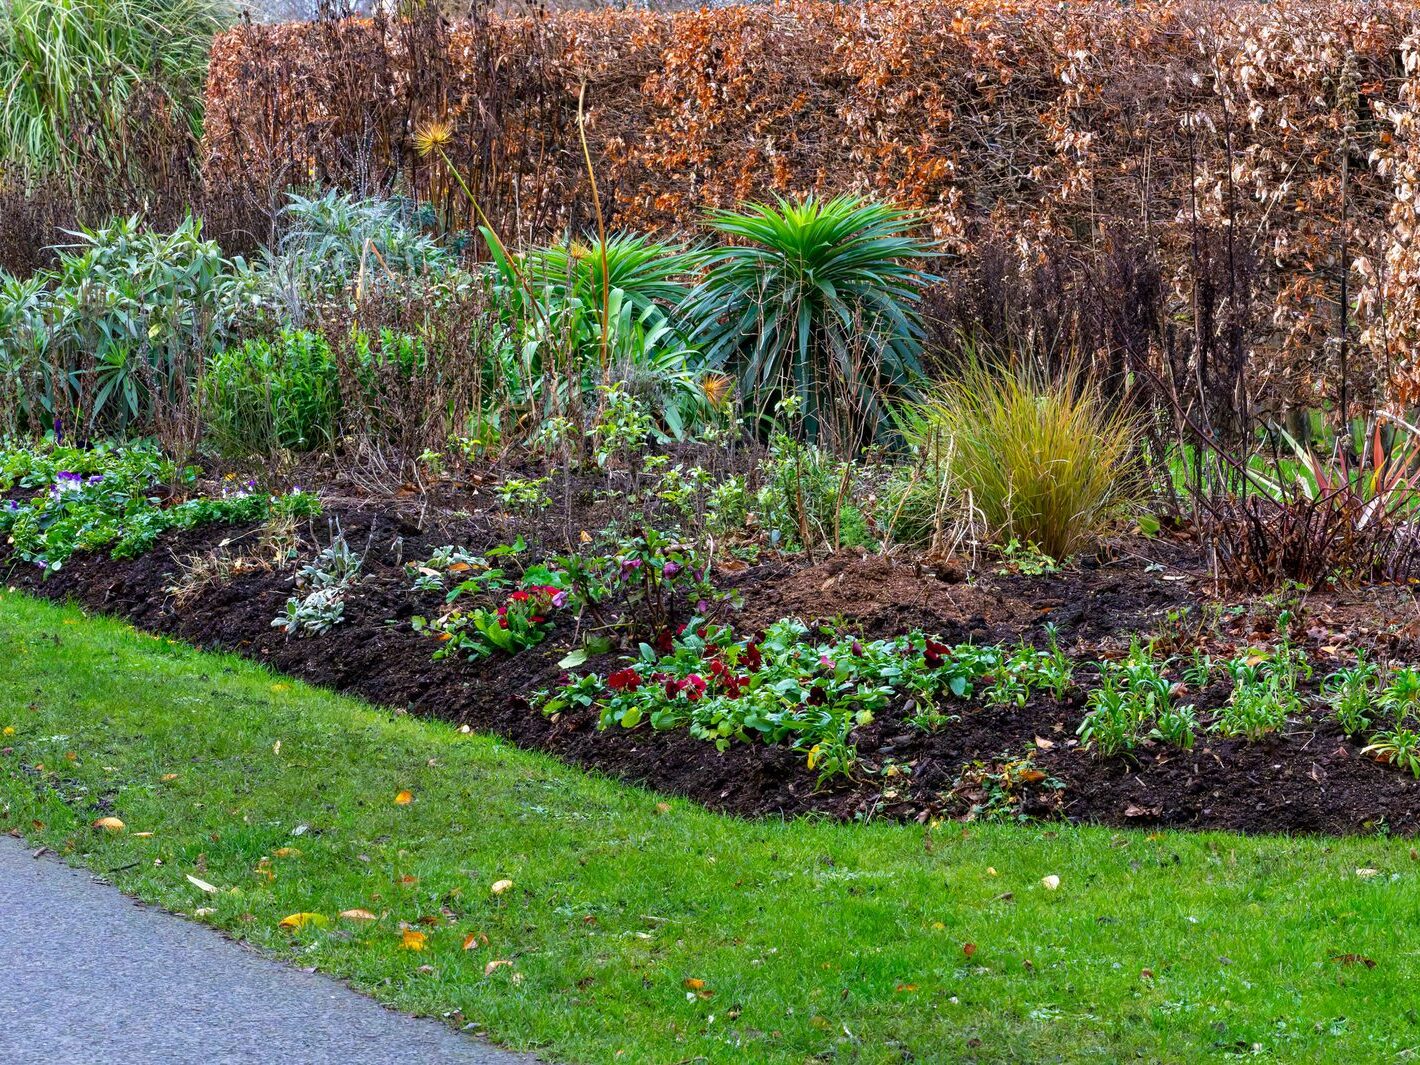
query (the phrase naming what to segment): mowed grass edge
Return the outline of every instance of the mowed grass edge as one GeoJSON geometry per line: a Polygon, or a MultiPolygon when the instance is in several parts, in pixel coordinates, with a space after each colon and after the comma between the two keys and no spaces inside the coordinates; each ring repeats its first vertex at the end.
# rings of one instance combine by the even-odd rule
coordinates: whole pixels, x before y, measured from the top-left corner
{"type": "Polygon", "coordinates": [[[1420,867],[1408,841],[1375,836],[1342,840],[1111,831],[1058,825],[747,823],[580,772],[548,758],[308,687],[234,657],[209,654],[14,593],[0,593],[0,826],[101,873],[129,894],[204,921],[275,956],[332,974],[398,1008],[470,1026],[500,1043],[573,1062],[1193,1061],[1262,1052],[1282,1060],[1386,1060],[1420,1046],[1420,1016],[1413,1011],[1420,867]],[[92,827],[103,816],[123,820],[120,832],[92,827]]]}

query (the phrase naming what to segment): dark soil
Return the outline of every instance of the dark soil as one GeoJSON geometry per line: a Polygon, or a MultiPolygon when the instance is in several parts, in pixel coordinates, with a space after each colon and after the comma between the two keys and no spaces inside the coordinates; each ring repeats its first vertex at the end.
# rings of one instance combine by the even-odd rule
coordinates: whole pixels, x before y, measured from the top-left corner
{"type": "MultiPolygon", "coordinates": [[[[347,600],[345,621],[326,637],[292,639],[270,625],[292,593],[290,572],[254,567],[179,598],[180,561],[224,547],[229,554],[254,550],[259,530],[210,527],[167,536],[152,553],[130,562],[78,555],[46,580],[30,567],[14,567],[8,581],[28,591],[127,618],[139,626],[205,646],[236,651],[284,672],[385,706],[463,724],[657,790],[687,795],[715,809],[747,816],[819,813],[838,818],[1029,815],[1083,822],[1276,832],[1414,832],[1420,825],[1420,783],[1366,757],[1323,715],[1293,723],[1289,733],[1253,745],[1203,735],[1192,753],[1162,746],[1141,750],[1134,759],[1100,760],[1074,741],[1084,701],[1037,699],[1020,711],[967,706],[958,720],[929,735],[889,711],[854,735],[861,762],[855,779],[818,788],[800,753],[761,744],[738,744],[723,753],[683,732],[599,730],[590,714],[565,714],[553,721],[530,709],[530,696],[560,678],[559,660],[581,641],[572,620],[534,650],[475,662],[430,660],[436,645],[411,629],[411,616],[438,614],[443,594],[412,590],[403,566],[448,543],[482,552],[521,533],[536,550],[564,551],[577,530],[607,519],[569,504],[533,522],[470,500],[478,486],[464,486],[462,511],[419,502],[336,503],[304,533],[306,551],[329,540],[328,522],[337,520],[352,548],[366,551],[364,577],[347,600]]],[[[844,553],[815,562],[771,559],[725,577],[745,598],[735,626],[749,632],[790,614],[879,638],[919,627],[953,641],[1040,642],[1045,622],[1056,625],[1064,649],[1081,658],[1118,656],[1136,634],[1157,634],[1185,649],[1202,642],[1221,652],[1268,638],[1281,605],[1277,600],[1216,604],[1200,548],[1181,534],[1170,540],[1127,540],[1058,574],[1000,574],[985,566],[968,582],[963,567],[844,553]]],[[[1408,589],[1382,588],[1292,602],[1313,657],[1345,659],[1357,645],[1398,657],[1420,655],[1420,610],[1408,589]]],[[[1188,695],[1205,714],[1228,695],[1222,688],[1188,695]]],[[[582,490],[569,482],[558,495],[571,501],[582,490]]]]}

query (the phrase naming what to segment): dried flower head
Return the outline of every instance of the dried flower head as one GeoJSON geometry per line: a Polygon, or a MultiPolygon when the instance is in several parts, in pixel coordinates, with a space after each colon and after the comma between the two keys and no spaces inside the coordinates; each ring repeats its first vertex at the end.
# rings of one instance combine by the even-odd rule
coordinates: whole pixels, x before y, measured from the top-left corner
{"type": "Polygon", "coordinates": [[[702,380],[701,385],[703,393],[710,405],[721,410],[728,402],[733,390],[733,378],[723,374],[709,374],[702,380]]]}
{"type": "Polygon", "coordinates": [[[413,141],[417,153],[422,157],[426,157],[436,152],[442,153],[452,141],[453,128],[448,122],[441,120],[431,120],[418,127],[414,134],[413,141]]]}

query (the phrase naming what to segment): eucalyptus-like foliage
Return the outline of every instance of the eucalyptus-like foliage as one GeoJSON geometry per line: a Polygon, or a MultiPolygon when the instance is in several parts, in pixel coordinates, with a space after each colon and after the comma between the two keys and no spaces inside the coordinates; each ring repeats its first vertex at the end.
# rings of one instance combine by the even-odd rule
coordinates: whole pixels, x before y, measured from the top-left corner
{"type": "Polygon", "coordinates": [[[883,392],[906,391],[917,377],[924,330],[917,304],[921,284],[930,278],[915,264],[935,254],[932,245],[911,235],[915,217],[890,205],[850,195],[824,200],[811,196],[796,203],[783,199],[710,214],[708,227],[733,242],[710,249],[702,256],[707,275],[690,295],[683,312],[696,326],[690,338],[704,351],[709,363],[738,373],[743,394],[766,410],[774,403],[794,396],[811,434],[819,434],[831,418],[840,437],[857,438],[879,421],[883,392]]]}

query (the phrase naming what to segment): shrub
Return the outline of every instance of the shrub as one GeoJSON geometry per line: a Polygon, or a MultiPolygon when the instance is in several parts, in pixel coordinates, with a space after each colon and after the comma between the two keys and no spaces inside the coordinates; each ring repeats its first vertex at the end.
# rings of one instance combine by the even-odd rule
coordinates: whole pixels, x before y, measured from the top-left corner
{"type": "Polygon", "coordinates": [[[1130,418],[1111,408],[1097,385],[1074,370],[1053,378],[1038,370],[991,365],[971,359],[954,380],[938,387],[903,420],[912,441],[931,465],[946,471],[945,484],[1001,544],[1013,540],[1036,547],[1056,560],[1067,558],[1104,533],[1135,499],[1140,489],[1134,474],[1135,427],[1130,418]]]}
{"type": "Polygon", "coordinates": [[[275,450],[310,451],[324,446],[334,440],[339,409],[337,370],[328,344],[321,336],[301,330],[285,331],[270,339],[249,340],[240,346],[221,349],[208,360],[203,392],[206,435],[222,454],[236,458],[268,454],[275,450]]]}
{"type": "Polygon", "coordinates": [[[200,220],[191,215],[171,233],[158,233],[141,225],[136,215],[78,234],[79,244],[61,250],[58,268],[42,275],[45,291],[36,291],[33,282],[0,287],[0,320],[21,319],[32,372],[27,374],[29,420],[48,427],[60,420],[67,432],[135,434],[184,413],[199,362],[211,348],[232,336],[242,322],[260,306],[259,280],[241,259],[228,259],[214,242],[203,239],[200,220]]]}
{"type": "Polygon", "coordinates": [[[361,198],[333,188],[322,195],[310,198],[291,192],[281,217],[287,227],[279,245],[280,255],[272,260],[273,269],[284,275],[293,290],[310,295],[337,290],[353,283],[373,284],[392,276],[404,277],[450,270],[457,264],[455,256],[421,228],[415,207],[405,199],[361,198]]]}
{"type": "Polygon", "coordinates": [[[711,213],[709,228],[735,242],[705,253],[706,278],[692,291],[684,310],[695,326],[691,339],[702,347],[711,365],[728,367],[739,375],[742,394],[763,412],[787,397],[796,397],[811,438],[822,436],[847,449],[874,435],[881,418],[883,395],[906,390],[917,376],[924,331],[916,305],[925,275],[911,262],[933,255],[932,246],[909,235],[916,218],[887,204],[847,195],[823,201],[811,196],[801,201],[746,205],[742,210],[711,213]]]}

